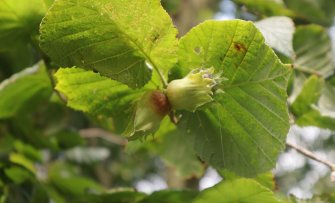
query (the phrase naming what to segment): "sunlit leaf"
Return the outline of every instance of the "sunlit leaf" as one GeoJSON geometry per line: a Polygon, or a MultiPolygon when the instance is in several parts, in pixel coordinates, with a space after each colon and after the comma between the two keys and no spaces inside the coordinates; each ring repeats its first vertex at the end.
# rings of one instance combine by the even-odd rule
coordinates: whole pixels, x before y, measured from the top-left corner
{"type": "Polygon", "coordinates": [[[181,39],[179,54],[180,64],[184,71],[200,67],[213,67],[227,79],[220,87],[225,93],[217,93],[214,97],[214,101],[201,111],[193,113],[183,113],[180,125],[185,131],[187,136],[200,158],[219,168],[224,167],[244,176],[254,176],[259,173],[267,171],[275,166],[277,156],[285,147],[285,141],[289,126],[286,99],[286,89],[291,69],[289,65],[283,65],[271,49],[265,44],[262,35],[252,23],[238,20],[230,21],[208,21],[192,29],[186,36],[181,39]]]}
{"type": "Polygon", "coordinates": [[[230,181],[223,181],[215,186],[204,191],[200,193],[200,194],[193,203],[209,203],[207,202],[216,203],[227,203],[234,202],[253,203],[257,202],[268,203],[279,203],[280,201],[276,199],[275,195],[269,190],[258,183],[254,180],[250,179],[238,179],[230,181]]]}
{"type": "Polygon", "coordinates": [[[132,107],[135,101],[143,94],[144,90],[139,90],[141,89],[134,90],[119,82],[110,79],[93,72],[78,68],[60,68],[55,75],[57,82],[56,89],[65,95],[67,99],[67,105],[75,109],[96,115],[103,115],[114,118],[117,129],[124,129],[132,113],[132,107]]]}
{"type": "Polygon", "coordinates": [[[59,65],[69,67],[76,66],[97,71],[103,75],[111,78],[133,87],[140,87],[147,83],[150,79],[150,74],[152,67],[167,71],[176,63],[176,49],[177,41],[176,36],[177,32],[173,25],[169,16],[161,6],[159,0],[141,0],[137,1],[127,0],[122,1],[116,0],[58,0],[49,11],[43,21],[40,29],[41,35],[41,48],[59,65]]]}

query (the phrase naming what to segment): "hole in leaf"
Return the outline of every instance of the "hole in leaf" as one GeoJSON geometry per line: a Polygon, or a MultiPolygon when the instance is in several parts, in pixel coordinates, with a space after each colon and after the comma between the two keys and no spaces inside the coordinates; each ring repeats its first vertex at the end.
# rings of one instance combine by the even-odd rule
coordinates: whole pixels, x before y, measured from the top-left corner
{"type": "Polygon", "coordinates": [[[155,42],[159,39],[160,35],[159,33],[155,33],[151,38],[151,41],[154,42],[155,42]]]}

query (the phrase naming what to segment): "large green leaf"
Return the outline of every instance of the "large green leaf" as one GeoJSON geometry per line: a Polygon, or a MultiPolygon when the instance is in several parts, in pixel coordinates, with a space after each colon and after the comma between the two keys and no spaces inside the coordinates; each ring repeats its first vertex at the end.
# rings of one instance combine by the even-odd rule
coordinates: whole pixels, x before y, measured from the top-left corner
{"type": "Polygon", "coordinates": [[[176,36],[177,32],[172,23],[171,19],[161,6],[159,0],[139,0],[135,1],[129,0],[102,0],[98,1],[94,0],[59,0],[54,3],[41,24],[41,47],[58,65],[70,67],[76,66],[97,71],[103,75],[124,83],[132,87],[140,87],[150,80],[151,67],[166,71],[176,63],[176,49],[177,41],[176,36]]]}
{"type": "Polygon", "coordinates": [[[97,73],[78,68],[60,68],[55,75],[57,82],[56,89],[62,93],[67,97],[67,105],[72,108],[96,115],[103,115],[115,118],[114,120],[116,125],[119,129],[124,129],[132,113],[132,108],[133,104],[143,93],[145,89],[132,89],[122,83],[112,80],[97,73]]]}
{"type": "Polygon", "coordinates": [[[15,74],[8,79],[4,81],[0,84],[0,118],[6,118],[11,117],[23,111],[34,109],[34,107],[48,99],[52,92],[51,83],[43,63],[40,63],[30,68],[25,69],[19,73],[15,74]]]}
{"type": "Polygon", "coordinates": [[[200,157],[214,166],[219,168],[224,167],[244,176],[253,176],[259,173],[264,172],[274,167],[278,154],[285,148],[285,140],[289,127],[286,99],[286,89],[291,69],[289,65],[283,65],[271,49],[265,44],[262,35],[252,23],[238,20],[230,21],[208,21],[192,29],[186,36],[181,39],[179,52],[180,64],[184,71],[200,67],[214,67],[217,72],[221,72],[228,80],[223,82],[221,87],[224,93],[217,93],[214,97],[215,101],[208,105],[206,109],[193,113],[184,113],[179,126],[186,130],[188,138],[200,157]]]}
{"type": "Polygon", "coordinates": [[[331,76],[334,72],[334,66],[332,56],[332,46],[330,37],[327,32],[323,27],[316,25],[310,25],[306,26],[299,26],[296,30],[293,40],[293,46],[296,56],[295,65],[297,69],[308,73],[312,73],[326,77],[331,76]]]}
{"type": "Polygon", "coordinates": [[[10,0],[1,0],[0,3],[0,50],[7,50],[17,43],[27,43],[32,35],[33,34],[37,34],[39,25],[50,4],[51,0],[33,0],[29,1],[25,0],[18,0],[14,1],[10,0]]]}
{"type": "Polygon", "coordinates": [[[230,181],[224,181],[215,186],[204,191],[197,197],[194,203],[209,203],[207,202],[214,203],[254,203],[258,202],[267,203],[279,203],[280,201],[276,199],[275,195],[271,191],[255,181],[251,179],[237,179],[230,181]]]}

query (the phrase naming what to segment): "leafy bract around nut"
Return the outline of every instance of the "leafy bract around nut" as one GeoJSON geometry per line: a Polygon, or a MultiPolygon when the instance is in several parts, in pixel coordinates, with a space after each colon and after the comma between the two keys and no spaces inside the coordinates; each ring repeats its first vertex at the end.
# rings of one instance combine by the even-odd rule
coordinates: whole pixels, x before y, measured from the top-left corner
{"type": "Polygon", "coordinates": [[[170,105],[166,96],[163,92],[156,90],[147,92],[140,98],[135,107],[134,114],[132,119],[124,133],[125,136],[130,137],[130,139],[136,139],[142,136],[151,134],[158,130],[160,123],[165,116],[169,113],[170,109],[170,105]]]}
{"type": "Polygon", "coordinates": [[[186,110],[194,112],[197,108],[209,102],[213,101],[213,87],[218,84],[219,78],[217,75],[214,75],[214,68],[207,69],[196,69],[192,71],[185,77],[181,79],[171,81],[168,86],[166,92],[170,103],[172,108],[178,110],[186,110]]]}

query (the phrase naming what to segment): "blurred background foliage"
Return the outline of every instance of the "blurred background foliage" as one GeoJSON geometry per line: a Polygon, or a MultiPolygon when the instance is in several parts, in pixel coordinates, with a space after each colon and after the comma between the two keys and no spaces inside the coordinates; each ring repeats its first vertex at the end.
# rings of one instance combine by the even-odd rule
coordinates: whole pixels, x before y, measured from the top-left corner
{"type": "MultiPolygon", "coordinates": [[[[63,96],[52,90],[55,82],[52,76],[56,68],[41,51],[38,45],[38,27],[52,0],[15,1],[7,0],[0,0],[0,177],[0,202],[19,203],[70,202],[189,202],[197,196],[197,191],[213,186],[222,179],[229,179],[236,176],[226,171],[217,171],[204,163],[187,147],[188,143],[169,122],[163,122],[161,128],[155,135],[146,139],[127,143],[125,139],[116,134],[110,133],[116,131],[115,124],[118,118],[108,118],[101,116],[92,116],[67,108],[63,96]]],[[[335,13],[335,1],[329,0],[162,0],[162,4],[169,13],[178,29],[180,37],[196,25],[208,19],[226,20],[235,18],[256,21],[256,25],[263,33],[269,45],[273,47],[284,62],[295,64],[295,70],[288,93],[292,120],[295,124],[290,131],[288,139],[314,151],[319,155],[335,162],[334,138],[335,124],[335,108],[334,45],[335,29],[333,20],[335,13]],[[277,21],[266,21],[273,16],[285,16],[292,20],[273,18],[277,21]]],[[[335,188],[329,177],[329,171],[326,167],[308,159],[290,148],[279,157],[276,169],[269,174],[259,177],[258,181],[277,193],[279,197],[292,196],[282,201],[293,202],[314,198],[309,202],[335,202],[335,188]]]]}

